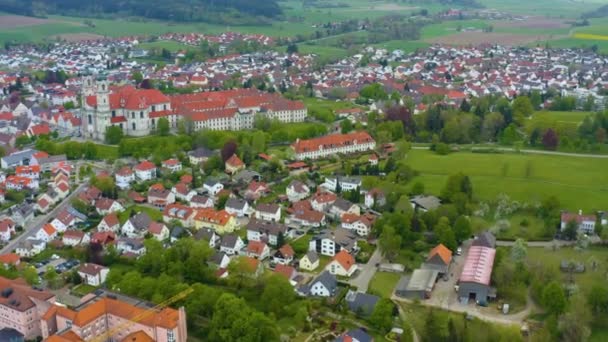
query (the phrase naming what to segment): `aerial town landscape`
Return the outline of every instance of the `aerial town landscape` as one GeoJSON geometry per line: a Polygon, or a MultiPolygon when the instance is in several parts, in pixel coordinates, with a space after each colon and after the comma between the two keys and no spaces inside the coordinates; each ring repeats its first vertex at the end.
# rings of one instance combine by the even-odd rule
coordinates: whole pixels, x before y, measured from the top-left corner
{"type": "Polygon", "coordinates": [[[608,331],[608,34],[608,6],[604,0],[391,0],[188,0],[162,1],[66,0],[27,1],[0,0],[0,341],[98,342],[273,341],[316,342],[453,341],[607,341],[608,331]]]}

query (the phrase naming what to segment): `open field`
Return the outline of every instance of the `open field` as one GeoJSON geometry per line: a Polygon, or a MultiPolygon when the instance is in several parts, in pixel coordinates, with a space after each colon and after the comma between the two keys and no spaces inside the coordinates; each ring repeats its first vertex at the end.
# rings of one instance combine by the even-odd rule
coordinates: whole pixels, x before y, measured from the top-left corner
{"type": "Polygon", "coordinates": [[[507,28],[514,28],[537,29],[557,29],[570,28],[570,24],[566,23],[565,20],[543,17],[529,17],[523,20],[504,20],[492,22],[493,26],[498,29],[507,28]]]}
{"type": "Polygon", "coordinates": [[[512,13],[536,16],[547,16],[561,18],[576,18],[584,12],[592,10],[606,3],[602,0],[538,0],[534,1],[524,0],[478,0],[478,2],[491,9],[495,9],[512,13]]]}
{"type": "Polygon", "coordinates": [[[402,274],[398,273],[384,272],[376,272],[370,283],[369,289],[370,293],[374,293],[381,296],[386,298],[390,298],[402,274]]]}
{"type": "Polygon", "coordinates": [[[69,42],[75,42],[91,40],[97,40],[102,39],[105,37],[104,36],[92,33],[68,33],[64,34],[61,34],[54,36],[49,37],[52,39],[57,39],[69,42]]]}
{"type": "Polygon", "coordinates": [[[445,156],[441,156],[427,150],[413,150],[408,153],[407,162],[412,168],[420,172],[420,176],[416,177],[410,184],[420,181],[424,184],[428,193],[439,194],[450,174],[461,172],[471,177],[475,197],[480,200],[494,200],[498,194],[505,193],[515,200],[526,202],[540,201],[548,196],[554,195],[558,197],[563,208],[573,211],[580,209],[587,211],[603,209],[608,201],[608,187],[602,186],[602,179],[606,180],[605,171],[608,166],[608,159],[578,158],[562,156],[510,154],[491,154],[460,152],[445,156]]]}
{"type": "MultiPolygon", "coordinates": [[[[0,30],[26,27],[41,25],[58,23],[59,21],[48,19],[37,18],[17,15],[2,15],[0,18],[0,30]]],[[[68,23],[66,24],[75,25],[72,23],[68,23]]]]}
{"type": "Polygon", "coordinates": [[[430,39],[426,41],[433,43],[455,45],[469,45],[492,44],[498,44],[508,46],[514,46],[525,45],[537,42],[546,41],[553,37],[546,35],[532,35],[508,33],[490,32],[461,32],[456,34],[430,39]]]}
{"type": "Polygon", "coordinates": [[[196,47],[183,44],[178,42],[172,41],[156,41],[154,42],[140,43],[137,48],[146,49],[166,49],[172,52],[175,52],[181,50],[196,49],[196,47]]]}

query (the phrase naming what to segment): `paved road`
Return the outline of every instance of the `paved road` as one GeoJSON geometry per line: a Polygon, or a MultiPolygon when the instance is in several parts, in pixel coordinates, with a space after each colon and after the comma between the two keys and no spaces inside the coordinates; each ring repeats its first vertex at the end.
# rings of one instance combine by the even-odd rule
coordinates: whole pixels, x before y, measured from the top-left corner
{"type": "MultiPolygon", "coordinates": [[[[527,149],[523,149],[517,150],[513,148],[501,147],[483,146],[485,147],[472,147],[471,150],[480,150],[491,149],[499,151],[508,152],[514,152],[532,154],[550,155],[563,156],[585,158],[594,158],[607,159],[608,155],[604,154],[593,154],[575,153],[571,153],[554,151],[550,151],[527,149]]],[[[412,146],[412,149],[419,150],[428,150],[431,148],[428,146],[412,146]]]]}
{"type": "Polygon", "coordinates": [[[350,284],[357,287],[359,291],[363,292],[367,292],[368,287],[371,280],[375,274],[377,270],[376,265],[377,264],[382,262],[382,256],[379,248],[376,249],[366,264],[362,265],[359,265],[359,272],[357,276],[349,281],[350,284]]]}
{"type": "Polygon", "coordinates": [[[29,237],[33,236],[45,223],[47,223],[50,218],[57,216],[59,212],[65,208],[70,204],[72,199],[80,192],[82,191],[88,182],[83,182],[82,184],[63,200],[63,201],[47,214],[34,218],[31,222],[25,225],[23,233],[15,239],[10,241],[7,245],[0,250],[0,254],[8,253],[13,251],[19,243],[23,242],[29,237]]]}

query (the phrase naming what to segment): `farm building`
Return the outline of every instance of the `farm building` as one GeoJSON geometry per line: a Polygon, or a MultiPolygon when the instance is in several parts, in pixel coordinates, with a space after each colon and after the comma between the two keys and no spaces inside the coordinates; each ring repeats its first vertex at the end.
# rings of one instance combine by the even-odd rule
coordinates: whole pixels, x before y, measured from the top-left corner
{"type": "Polygon", "coordinates": [[[430,298],[439,273],[437,270],[425,269],[416,269],[409,278],[404,276],[399,281],[395,291],[395,295],[402,297],[416,299],[414,298],[425,299],[430,298]]]}
{"type": "Polygon", "coordinates": [[[466,303],[472,299],[479,303],[486,303],[488,299],[495,297],[495,290],[490,286],[490,282],[494,259],[496,253],[496,249],[483,246],[473,245],[469,250],[465,262],[464,267],[459,280],[458,294],[461,302],[466,303]]]}
{"type": "Polygon", "coordinates": [[[442,243],[433,248],[430,252],[428,257],[426,261],[422,266],[423,269],[437,270],[439,273],[439,275],[444,275],[448,273],[449,269],[452,259],[452,252],[446,247],[442,243]]]}

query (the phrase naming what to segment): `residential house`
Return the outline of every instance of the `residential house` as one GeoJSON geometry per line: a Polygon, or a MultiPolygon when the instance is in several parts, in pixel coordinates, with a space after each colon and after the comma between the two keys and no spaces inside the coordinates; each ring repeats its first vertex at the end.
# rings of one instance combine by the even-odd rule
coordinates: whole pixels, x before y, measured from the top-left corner
{"type": "Polygon", "coordinates": [[[329,210],[330,215],[331,215],[335,218],[341,218],[345,214],[349,214],[360,215],[360,207],[356,204],[342,198],[338,198],[332,205],[329,210]]]}
{"type": "Polygon", "coordinates": [[[51,223],[57,231],[61,233],[65,231],[69,228],[75,225],[77,222],[82,221],[68,210],[64,208],[57,216],[56,218],[51,221],[51,223]]]}
{"type": "Polygon", "coordinates": [[[8,218],[3,218],[0,222],[0,241],[4,242],[8,242],[11,239],[12,235],[16,233],[16,227],[15,223],[12,219],[8,218]]]}
{"type": "Polygon", "coordinates": [[[369,333],[360,328],[356,328],[358,329],[353,329],[348,331],[344,333],[332,342],[374,342],[375,340],[369,333]]]}
{"type": "Polygon", "coordinates": [[[0,264],[6,269],[8,269],[12,267],[17,267],[21,262],[20,256],[18,254],[14,253],[8,253],[0,255],[0,264]]]}
{"type": "Polygon", "coordinates": [[[141,181],[145,181],[150,180],[156,178],[157,174],[156,175],[157,168],[152,162],[145,160],[140,163],[134,167],[135,173],[136,178],[141,181]]]}
{"type": "Polygon", "coordinates": [[[169,190],[164,188],[162,184],[158,183],[151,186],[148,191],[147,198],[148,203],[162,209],[166,206],[170,204],[175,203],[175,194],[169,190]]]}
{"type": "Polygon", "coordinates": [[[117,201],[112,199],[104,198],[99,198],[95,203],[95,207],[97,212],[101,215],[106,215],[111,213],[115,213],[124,211],[124,207],[117,201]]]}
{"type": "Polygon", "coordinates": [[[368,294],[362,292],[349,290],[345,297],[345,301],[350,311],[362,316],[369,316],[373,313],[374,309],[380,298],[374,295],[368,294]]]}
{"type": "Polygon", "coordinates": [[[293,286],[297,283],[293,280],[295,279],[297,275],[297,271],[294,267],[282,264],[277,264],[275,267],[274,271],[275,273],[284,276],[293,286]]]}
{"type": "Polygon", "coordinates": [[[80,230],[69,229],[64,232],[62,237],[62,241],[65,246],[74,246],[85,245],[89,243],[90,239],[88,234],[80,230]]]}
{"type": "Polygon", "coordinates": [[[201,240],[208,241],[209,243],[209,247],[213,249],[220,246],[221,237],[215,232],[215,230],[207,228],[204,228],[199,230],[193,235],[194,239],[198,241],[201,240]]]}
{"type": "Polygon", "coordinates": [[[289,244],[285,244],[278,249],[273,256],[273,262],[277,264],[286,265],[288,265],[292,263],[294,259],[295,255],[295,253],[293,249],[289,244]]]}
{"type": "Polygon", "coordinates": [[[338,198],[335,194],[328,192],[324,192],[320,191],[315,194],[310,202],[313,210],[320,212],[327,212],[337,199],[338,198]]]}
{"type": "Polygon", "coordinates": [[[363,237],[368,236],[371,231],[372,226],[373,222],[365,215],[357,215],[348,213],[344,213],[341,218],[341,227],[345,229],[351,230],[357,233],[358,235],[363,237]]]}
{"type": "Polygon", "coordinates": [[[311,239],[309,246],[309,250],[314,251],[322,255],[333,256],[345,249],[348,253],[352,254],[358,251],[357,241],[357,237],[355,233],[343,228],[338,228],[334,230],[326,230],[311,239]]]}
{"type": "Polygon", "coordinates": [[[23,165],[21,166],[17,166],[15,169],[15,175],[22,177],[29,178],[35,180],[40,180],[41,168],[39,165],[23,165]]]}
{"type": "Polygon", "coordinates": [[[230,158],[225,161],[225,172],[230,175],[234,175],[240,171],[245,169],[246,166],[236,154],[233,154],[230,158]]]}
{"type": "Polygon", "coordinates": [[[43,227],[38,230],[35,235],[34,238],[48,243],[50,241],[54,239],[57,235],[57,231],[53,225],[48,223],[43,225],[43,227]]]}
{"type": "Polygon", "coordinates": [[[101,232],[94,232],[92,236],[91,237],[91,243],[99,244],[103,246],[114,244],[116,240],[116,235],[114,232],[110,231],[105,231],[101,232]]]}
{"type": "Polygon", "coordinates": [[[595,227],[597,219],[596,215],[583,215],[581,210],[578,214],[563,212],[561,215],[561,219],[560,228],[562,231],[565,230],[569,222],[575,222],[578,231],[587,234],[595,234],[595,227]]]}
{"type": "Polygon", "coordinates": [[[196,214],[195,210],[188,206],[176,203],[166,206],[163,212],[163,220],[165,223],[169,223],[173,220],[177,220],[185,227],[193,227],[194,223],[194,218],[196,214]]]}
{"type": "Polygon", "coordinates": [[[262,203],[257,205],[255,211],[255,215],[256,219],[265,220],[263,221],[279,222],[281,218],[281,209],[279,205],[273,204],[262,203]]]}
{"type": "Polygon", "coordinates": [[[4,184],[7,190],[13,190],[17,191],[30,190],[35,190],[39,188],[39,184],[38,180],[26,177],[17,176],[15,175],[7,176],[4,184]]]}
{"type": "Polygon", "coordinates": [[[175,196],[176,199],[181,200],[186,202],[190,202],[193,197],[196,196],[196,192],[190,189],[188,185],[183,183],[177,183],[171,190],[171,191],[175,196]]]}
{"type": "Polygon", "coordinates": [[[21,203],[23,204],[18,204],[10,208],[9,210],[11,214],[11,219],[19,226],[24,227],[26,223],[30,222],[34,217],[35,212],[34,205],[26,203],[21,203]]]}
{"type": "Polygon", "coordinates": [[[214,203],[212,199],[210,197],[204,196],[194,195],[196,196],[192,196],[189,202],[190,207],[195,208],[212,208],[214,207],[214,203]]]}
{"type": "Polygon", "coordinates": [[[297,290],[299,294],[307,296],[326,297],[333,297],[336,293],[338,287],[336,277],[327,271],[323,271],[321,274],[311,281],[308,285],[304,286],[297,290]]]}
{"type": "Polygon", "coordinates": [[[149,227],[148,228],[148,233],[152,235],[155,239],[159,241],[163,241],[169,238],[170,232],[170,231],[166,225],[162,223],[156,222],[151,222],[149,227]]]}
{"type": "Polygon", "coordinates": [[[226,201],[225,205],[225,209],[228,213],[237,217],[242,217],[249,216],[251,209],[247,201],[243,199],[232,197],[226,201]]]}
{"type": "Polygon", "coordinates": [[[120,238],[116,244],[116,248],[120,253],[128,255],[139,256],[145,254],[146,249],[142,239],[130,238],[120,238]]]}
{"type": "Polygon", "coordinates": [[[203,147],[200,147],[192,151],[188,152],[188,157],[191,165],[197,165],[204,164],[210,157],[214,155],[214,152],[203,147]]]}
{"type": "Polygon", "coordinates": [[[215,196],[219,194],[224,188],[223,184],[217,181],[212,179],[209,179],[204,182],[203,187],[207,192],[210,196],[215,196]]]}
{"type": "Polygon", "coordinates": [[[239,236],[232,234],[228,234],[223,236],[221,240],[220,247],[220,251],[228,255],[237,255],[243,249],[245,245],[243,241],[239,236]]]}
{"type": "Polygon", "coordinates": [[[319,265],[319,258],[318,254],[314,251],[309,251],[300,259],[299,264],[299,268],[302,270],[310,271],[314,271],[319,265]]]}
{"type": "Polygon", "coordinates": [[[194,219],[195,228],[197,229],[208,228],[213,229],[219,234],[230,233],[237,229],[237,222],[234,216],[230,214],[224,210],[217,211],[211,208],[206,208],[202,209],[198,209],[194,219]]]}
{"type": "Polygon", "coordinates": [[[441,200],[435,196],[431,196],[417,195],[410,199],[411,204],[413,209],[423,212],[426,212],[430,210],[434,210],[438,208],[441,204],[441,200]]]}
{"type": "Polygon", "coordinates": [[[360,191],[362,183],[361,177],[327,177],[324,182],[321,186],[326,189],[333,192],[360,191]]]}
{"type": "Polygon", "coordinates": [[[134,182],[135,180],[135,174],[133,170],[129,167],[127,166],[123,166],[119,171],[115,173],[115,177],[116,185],[121,189],[127,189],[130,187],[130,183],[134,182]]]}
{"type": "Polygon", "coordinates": [[[22,257],[30,258],[42,252],[46,247],[46,242],[42,240],[32,239],[27,239],[27,240],[20,242],[15,249],[15,253],[22,257]]]}
{"type": "Polygon", "coordinates": [[[270,254],[270,250],[267,244],[263,242],[259,241],[249,241],[246,250],[247,256],[253,258],[261,260],[268,258],[270,254]]]}
{"type": "Polygon", "coordinates": [[[97,287],[105,283],[108,274],[110,270],[109,268],[104,266],[92,263],[84,263],[79,267],[78,272],[79,276],[83,279],[83,282],[89,285],[97,287]]]}
{"type": "Polygon", "coordinates": [[[182,165],[180,161],[176,159],[172,158],[164,161],[161,164],[162,168],[164,168],[170,171],[171,172],[178,172],[182,170],[182,165]]]}
{"type": "Polygon", "coordinates": [[[286,194],[290,202],[296,202],[306,199],[310,194],[310,188],[305,184],[298,180],[294,180],[286,187],[286,194]]]}
{"type": "Polygon", "coordinates": [[[340,250],[333,258],[331,262],[327,265],[325,269],[329,271],[331,274],[339,276],[351,277],[357,269],[357,265],[353,256],[345,250],[340,250]]]}
{"type": "Polygon", "coordinates": [[[374,188],[366,192],[364,202],[366,207],[371,208],[375,206],[380,207],[384,206],[386,203],[386,197],[383,191],[377,188],[374,188]]]}
{"type": "Polygon", "coordinates": [[[288,231],[288,227],[283,224],[276,222],[264,221],[253,219],[249,221],[246,227],[247,231],[247,241],[264,241],[274,246],[278,244],[280,236],[282,235],[283,239],[287,239],[291,237],[291,235],[288,231]]]}
{"type": "Polygon", "coordinates": [[[231,259],[229,256],[222,252],[216,251],[209,261],[208,264],[213,267],[217,269],[226,269],[230,263],[231,259]]]}
{"type": "Polygon", "coordinates": [[[115,213],[111,213],[104,216],[104,217],[100,222],[97,227],[97,231],[104,232],[108,231],[116,233],[120,230],[120,223],[118,217],[115,213]]]}
{"type": "Polygon", "coordinates": [[[121,229],[121,233],[127,237],[132,238],[143,237],[147,231],[149,226],[152,220],[146,212],[141,212],[131,217],[122,225],[121,229]]]}
{"type": "Polygon", "coordinates": [[[267,184],[262,182],[254,181],[252,181],[248,186],[244,194],[244,197],[249,200],[255,201],[271,192],[271,191],[267,184]]]}

